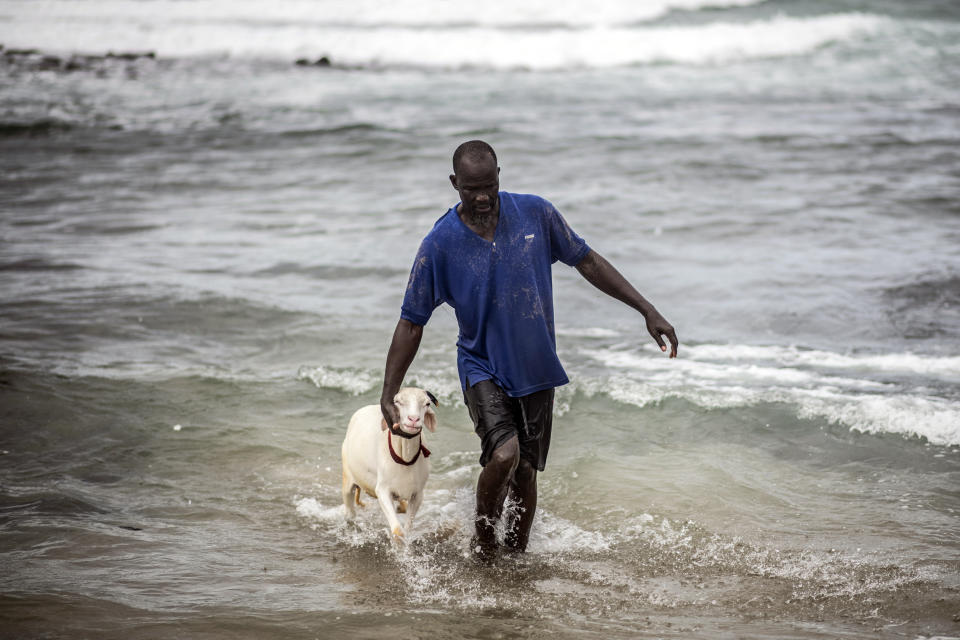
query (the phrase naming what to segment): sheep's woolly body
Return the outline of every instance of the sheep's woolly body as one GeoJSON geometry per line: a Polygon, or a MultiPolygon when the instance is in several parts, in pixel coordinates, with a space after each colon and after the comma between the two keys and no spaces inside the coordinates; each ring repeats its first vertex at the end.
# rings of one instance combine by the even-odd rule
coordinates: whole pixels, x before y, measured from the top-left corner
{"type": "Polygon", "coordinates": [[[365,506],[359,499],[362,491],[377,499],[386,518],[392,535],[399,538],[412,528],[414,517],[423,499],[423,489],[429,475],[430,463],[425,455],[416,456],[420,452],[423,426],[432,431],[436,428],[436,417],[430,396],[421,389],[405,386],[393,398],[401,419],[396,428],[414,436],[409,439],[389,433],[379,405],[369,405],[358,410],[351,418],[342,447],[343,479],[342,492],[347,516],[353,519],[356,505],[365,506]],[[396,463],[390,452],[390,447],[404,461],[416,460],[410,465],[396,463]],[[407,512],[407,526],[402,526],[397,514],[407,512]]]}

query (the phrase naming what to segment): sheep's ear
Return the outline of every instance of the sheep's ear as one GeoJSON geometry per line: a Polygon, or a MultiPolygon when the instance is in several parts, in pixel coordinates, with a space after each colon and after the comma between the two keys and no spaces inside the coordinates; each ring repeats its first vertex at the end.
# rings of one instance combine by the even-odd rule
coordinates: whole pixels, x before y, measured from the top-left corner
{"type": "Polygon", "coordinates": [[[381,429],[382,431],[386,431],[388,428],[388,426],[384,418],[381,418],[381,429]]]}
{"type": "Polygon", "coordinates": [[[424,390],[426,394],[427,395],[434,406],[439,406],[439,403],[435,395],[430,392],[431,391],[424,390]]]}
{"type": "Polygon", "coordinates": [[[437,423],[437,419],[436,414],[432,408],[428,406],[424,416],[424,424],[431,432],[435,432],[437,423]]]}

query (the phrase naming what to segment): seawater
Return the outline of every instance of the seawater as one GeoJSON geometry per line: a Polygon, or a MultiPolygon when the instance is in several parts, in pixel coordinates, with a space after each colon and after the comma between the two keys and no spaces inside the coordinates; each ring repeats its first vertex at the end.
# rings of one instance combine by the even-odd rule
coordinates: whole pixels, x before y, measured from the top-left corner
{"type": "Polygon", "coordinates": [[[81,1],[0,2],[0,622],[4,637],[393,637],[402,632],[439,637],[915,638],[960,637],[960,392],[960,14],[950,2],[683,1],[491,4],[481,14],[444,2],[81,1]],[[481,569],[467,557],[479,452],[456,380],[454,312],[437,308],[407,380],[437,393],[441,406],[427,497],[409,546],[393,547],[375,504],[349,525],[339,502],[339,447],[351,412],[378,399],[384,360],[413,255],[426,230],[457,199],[446,178],[455,145],[479,136],[499,152],[502,188],[545,196],[676,325],[682,343],[677,361],[657,351],[639,318],[559,264],[554,272],[558,349],[572,382],[558,390],[555,433],[529,553],[481,569]]]}

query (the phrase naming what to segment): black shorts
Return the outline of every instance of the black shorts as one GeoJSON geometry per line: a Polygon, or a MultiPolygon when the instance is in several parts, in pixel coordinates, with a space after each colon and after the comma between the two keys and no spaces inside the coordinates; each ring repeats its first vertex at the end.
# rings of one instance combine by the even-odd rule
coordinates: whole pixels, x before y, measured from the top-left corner
{"type": "Polygon", "coordinates": [[[521,456],[539,471],[544,471],[551,436],[554,392],[552,388],[516,398],[511,397],[500,387],[491,380],[483,380],[468,388],[464,394],[466,404],[477,434],[481,439],[480,466],[485,466],[490,459],[494,450],[514,436],[518,438],[521,456]]]}

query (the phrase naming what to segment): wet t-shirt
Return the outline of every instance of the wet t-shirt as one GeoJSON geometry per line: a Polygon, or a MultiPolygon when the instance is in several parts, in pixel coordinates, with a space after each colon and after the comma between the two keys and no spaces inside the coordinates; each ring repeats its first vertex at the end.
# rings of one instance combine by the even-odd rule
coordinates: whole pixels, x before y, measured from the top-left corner
{"type": "Polygon", "coordinates": [[[447,302],[455,311],[459,326],[458,347],[458,370],[462,388],[491,378],[513,398],[565,384],[568,379],[556,354],[551,267],[558,260],[573,267],[590,251],[585,241],[572,230],[552,204],[538,196],[500,192],[500,214],[493,242],[487,241],[468,228],[458,217],[455,206],[439,219],[423,241],[415,259],[402,306],[401,317],[417,325],[425,325],[438,305],[447,302]]]}

